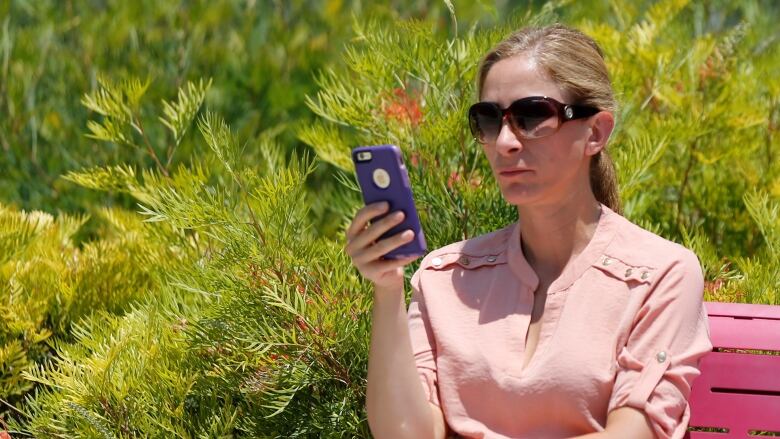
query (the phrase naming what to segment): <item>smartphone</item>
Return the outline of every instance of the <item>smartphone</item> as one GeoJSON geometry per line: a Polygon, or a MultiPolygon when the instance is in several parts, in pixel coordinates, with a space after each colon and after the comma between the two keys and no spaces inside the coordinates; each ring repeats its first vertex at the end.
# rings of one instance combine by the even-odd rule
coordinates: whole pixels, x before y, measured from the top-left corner
{"type": "Polygon", "coordinates": [[[381,236],[380,240],[410,229],[414,231],[415,235],[413,240],[385,254],[383,259],[399,259],[408,257],[424,255],[427,250],[426,243],[415,205],[407,171],[404,165],[401,150],[395,145],[358,146],[352,150],[352,157],[365,204],[384,201],[389,203],[389,211],[373,220],[377,221],[387,215],[399,210],[403,211],[405,215],[404,221],[397,225],[381,236]]]}

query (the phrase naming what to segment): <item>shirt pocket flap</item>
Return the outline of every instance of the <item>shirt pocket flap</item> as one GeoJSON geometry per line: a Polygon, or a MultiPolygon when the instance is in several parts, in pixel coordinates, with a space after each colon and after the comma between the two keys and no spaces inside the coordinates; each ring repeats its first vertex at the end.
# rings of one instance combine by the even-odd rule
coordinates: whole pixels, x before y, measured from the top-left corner
{"type": "Polygon", "coordinates": [[[649,284],[653,279],[655,269],[651,267],[629,264],[617,258],[609,256],[603,256],[594,263],[594,267],[602,271],[615,278],[628,282],[645,283],[649,284]]]}
{"type": "Polygon", "coordinates": [[[474,269],[485,266],[492,266],[505,263],[507,262],[507,257],[505,253],[480,255],[473,255],[457,252],[438,255],[431,258],[425,268],[435,270],[445,270],[460,267],[466,269],[474,269]]]}

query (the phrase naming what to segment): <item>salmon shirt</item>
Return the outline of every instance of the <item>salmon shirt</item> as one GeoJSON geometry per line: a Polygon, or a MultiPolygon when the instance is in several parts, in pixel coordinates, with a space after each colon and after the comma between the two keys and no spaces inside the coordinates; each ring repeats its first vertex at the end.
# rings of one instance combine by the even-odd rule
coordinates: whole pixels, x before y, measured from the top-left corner
{"type": "Polygon", "coordinates": [[[537,347],[526,368],[522,367],[526,338],[539,279],[522,254],[518,222],[495,232],[448,245],[428,254],[412,277],[412,299],[408,308],[408,322],[417,370],[429,401],[441,407],[450,435],[469,438],[564,438],[605,430],[608,412],[625,405],[645,412],[657,437],[678,439],[684,436],[690,415],[688,400],[692,381],[699,375],[698,360],[712,349],[706,311],[703,305],[703,275],[698,259],[691,250],[642,229],[603,205],[594,235],[583,251],[572,260],[548,289],[537,347]]]}

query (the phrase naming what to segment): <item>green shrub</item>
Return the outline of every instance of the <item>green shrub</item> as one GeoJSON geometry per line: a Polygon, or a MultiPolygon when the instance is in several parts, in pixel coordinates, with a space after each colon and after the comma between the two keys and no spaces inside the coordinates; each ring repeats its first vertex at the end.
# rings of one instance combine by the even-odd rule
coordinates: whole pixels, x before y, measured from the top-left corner
{"type": "MultiPolygon", "coordinates": [[[[58,176],[87,167],[128,162],[143,167],[155,165],[146,151],[97,142],[83,135],[83,127],[95,114],[79,104],[79,97],[95,89],[101,76],[116,81],[131,78],[151,79],[144,108],[139,109],[141,116],[154,111],[154,105],[192,78],[214,78],[208,101],[211,109],[222,115],[245,140],[274,137],[288,150],[299,150],[303,147],[296,141],[294,127],[314,118],[302,102],[305,96],[316,91],[311,72],[336,65],[343,46],[352,36],[350,22],[367,17],[446,17],[446,5],[413,0],[394,1],[392,6],[359,0],[299,0],[277,1],[213,0],[156,0],[130,1],[108,0],[12,0],[0,2],[0,200],[26,210],[89,212],[92,205],[110,203],[132,208],[132,198],[95,193],[64,182],[58,176]]],[[[142,117],[147,136],[162,156],[173,137],[161,126],[154,126],[142,117]]],[[[203,152],[186,136],[171,164],[186,163],[189,156],[203,152]]],[[[483,8],[469,1],[461,1],[463,11],[475,17],[483,8]]],[[[259,159],[254,150],[244,152],[247,160],[259,159]]]]}
{"type": "Polygon", "coordinates": [[[121,210],[106,208],[98,210],[102,239],[76,247],[72,238],[89,218],[61,215],[56,218],[41,212],[24,213],[0,204],[0,284],[6,293],[0,297],[0,397],[14,401],[32,388],[33,383],[21,377],[31,368],[48,361],[55,355],[52,344],[69,339],[70,330],[76,322],[95,313],[107,312],[121,314],[135,302],[155,292],[160,286],[167,270],[175,270],[178,264],[194,255],[183,236],[169,236],[165,246],[158,241],[168,228],[144,224],[138,216],[121,210]],[[51,340],[54,334],[58,340],[51,340]]]}
{"type": "MultiPolygon", "coordinates": [[[[39,386],[14,413],[11,428],[38,437],[369,437],[363,405],[370,324],[370,286],[358,276],[343,253],[343,229],[361,203],[348,155],[352,146],[393,142],[403,147],[430,248],[498,228],[515,219],[516,212],[502,200],[484,158],[466,130],[465,110],[474,100],[474,76],[479,57],[500,38],[520,25],[563,20],[592,34],[604,48],[621,105],[618,127],[610,147],[618,169],[627,217],[697,251],[705,269],[708,299],[780,304],[780,200],[777,162],[778,80],[773,74],[780,62],[770,36],[778,11],[767,2],[706,5],[673,0],[646,3],[594,1],[557,5],[522,11],[493,28],[420,20],[355,20],[355,38],[344,50],[342,66],[323,70],[317,78],[319,92],[308,95],[307,105],[320,118],[295,126],[295,133],[317,156],[292,152],[278,136],[231,131],[219,111],[196,115],[196,105],[151,106],[154,94],[139,95],[144,81],[110,79],[83,100],[102,115],[89,125],[92,135],[139,155],[147,167],[117,162],[68,173],[66,179],[88,188],[122,194],[138,204],[139,214],[112,208],[113,215],[135,223],[143,239],[139,249],[157,248],[159,260],[141,294],[125,296],[122,282],[104,284],[120,290],[93,313],[94,302],[67,317],[73,333],[57,339],[36,366],[27,361],[22,377],[39,386]],[[170,166],[166,166],[168,146],[194,119],[199,135],[187,137],[170,166]],[[122,114],[137,103],[145,129],[122,114]]],[[[52,261],[67,261],[52,242],[24,256],[34,226],[0,228],[0,248],[13,252],[8,261],[49,254],[52,261]]],[[[177,102],[210,102],[206,81],[183,86],[177,102]]],[[[30,337],[48,337],[53,328],[30,316],[30,337]]],[[[98,229],[96,243],[118,239],[126,229],[98,229]]],[[[71,237],[83,220],[62,215],[63,229],[71,237]]],[[[155,266],[146,259],[127,262],[139,274],[155,266]]],[[[39,294],[41,314],[51,315],[50,295],[39,294]]],[[[102,268],[84,279],[107,277],[119,268],[102,268]]],[[[119,257],[117,247],[101,254],[105,260],[119,257]]],[[[26,341],[18,330],[8,344],[26,341]]],[[[29,272],[45,280],[48,268],[29,272]]],[[[24,355],[38,355],[29,341],[24,355]]],[[[115,267],[101,259],[95,266],[115,267]]]]}
{"type": "MultiPolygon", "coordinates": [[[[267,167],[248,166],[240,161],[238,140],[221,119],[209,112],[197,121],[203,138],[223,168],[214,174],[198,163],[165,176],[158,170],[145,172],[143,181],[122,167],[90,169],[67,178],[93,188],[133,193],[150,225],[188,232],[201,252],[197,263],[167,270],[168,281],[124,316],[100,312],[75,327],[76,341],[57,344],[57,358],[24,374],[42,388],[24,407],[24,430],[43,437],[68,437],[76,432],[83,437],[141,436],[146,437],[224,437],[240,432],[252,438],[275,434],[286,436],[368,435],[360,403],[365,382],[365,336],[368,330],[368,287],[359,283],[338,243],[317,236],[307,218],[309,199],[305,183],[314,166],[307,158],[287,161],[281,152],[267,154],[267,167]],[[317,423],[300,423],[303,412],[312,415],[317,423]]],[[[170,246],[173,236],[159,236],[159,245],[170,246]]],[[[273,151],[272,143],[257,146],[273,151]]]]}

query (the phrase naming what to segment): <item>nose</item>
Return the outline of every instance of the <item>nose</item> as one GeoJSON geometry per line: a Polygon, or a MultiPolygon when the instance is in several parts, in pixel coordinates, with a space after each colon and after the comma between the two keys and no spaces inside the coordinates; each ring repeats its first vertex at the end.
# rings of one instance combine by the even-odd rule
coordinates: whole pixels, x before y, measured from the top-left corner
{"type": "Polygon", "coordinates": [[[507,118],[503,118],[501,127],[495,142],[495,147],[497,152],[503,155],[507,155],[521,151],[523,149],[523,145],[520,139],[515,134],[507,118]]]}

